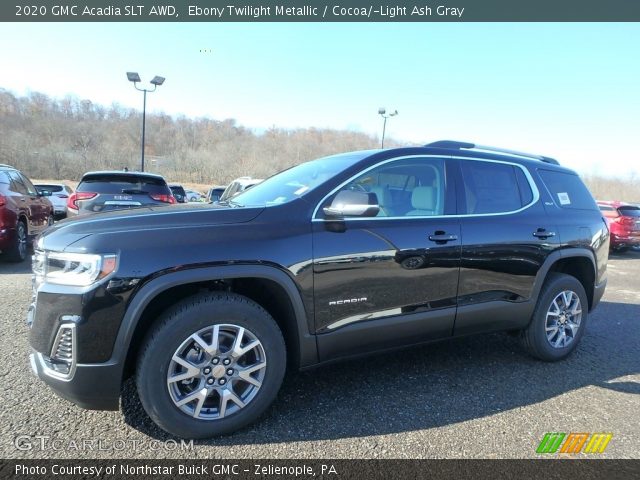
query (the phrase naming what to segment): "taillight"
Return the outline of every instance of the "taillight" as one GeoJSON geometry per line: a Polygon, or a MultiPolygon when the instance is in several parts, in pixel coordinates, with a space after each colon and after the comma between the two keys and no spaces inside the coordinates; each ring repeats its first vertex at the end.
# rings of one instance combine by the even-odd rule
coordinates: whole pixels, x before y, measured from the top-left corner
{"type": "Polygon", "coordinates": [[[5,196],[4,196],[0,194],[0,206],[4,206],[6,203],[6,201],[5,196]]]}
{"type": "Polygon", "coordinates": [[[150,194],[150,197],[155,200],[158,201],[171,204],[175,204],[176,203],[176,199],[173,195],[161,194],[150,194]]]}
{"type": "Polygon", "coordinates": [[[98,193],[88,192],[75,192],[68,197],[67,204],[68,208],[75,209],[73,210],[78,210],[79,208],[77,201],[90,199],[95,197],[98,193]]]}

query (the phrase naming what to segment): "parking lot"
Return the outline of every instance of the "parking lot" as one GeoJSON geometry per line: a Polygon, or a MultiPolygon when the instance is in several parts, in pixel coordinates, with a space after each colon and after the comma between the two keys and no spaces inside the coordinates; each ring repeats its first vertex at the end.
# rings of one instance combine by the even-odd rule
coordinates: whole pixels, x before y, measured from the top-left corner
{"type": "Polygon", "coordinates": [[[516,339],[504,333],[465,338],[348,362],[302,373],[289,373],[276,402],[259,423],[225,438],[194,442],[193,449],[151,448],[151,441],[169,438],[146,417],[130,380],[124,387],[121,412],[85,411],[57,397],[32,375],[27,361],[28,348],[25,312],[31,296],[29,265],[0,263],[2,362],[1,454],[3,458],[81,457],[146,458],[174,457],[191,458],[519,458],[536,457],[535,449],[546,432],[608,432],[614,435],[603,457],[640,459],[640,253],[613,254],[609,264],[609,285],[600,307],[591,315],[589,328],[578,350],[568,360],[553,364],[536,361],[524,354],[516,339]],[[81,447],[86,440],[100,440],[101,448],[81,447]],[[43,450],[37,436],[45,438],[47,447],[43,450]],[[27,439],[17,449],[16,438],[27,439]],[[122,444],[135,446],[122,451],[122,444]]]}

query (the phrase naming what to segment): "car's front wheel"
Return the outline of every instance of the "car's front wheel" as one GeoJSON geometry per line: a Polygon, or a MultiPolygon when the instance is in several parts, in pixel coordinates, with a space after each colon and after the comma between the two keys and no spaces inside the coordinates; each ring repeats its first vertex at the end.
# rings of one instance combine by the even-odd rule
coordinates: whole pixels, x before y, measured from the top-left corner
{"type": "Polygon", "coordinates": [[[232,293],[215,293],[194,296],[181,301],[166,312],[148,335],[138,359],[136,378],[138,392],[143,406],[153,421],[169,433],[186,438],[206,438],[232,432],[255,421],[273,401],[280,387],[286,367],[286,355],[283,337],[275,321],[261,306],[246,298],[232,293]]]}
{"type": "Polygon", "coordinates": [[[529,326],[521,332],[522,342],[527,351],[536,358],[547,361],[556,361],[564,358],[570,354],[577,346],[584,334],[588,317],[588,300],[583,285],[573,276],[554,272],[549,274],[541,291],[529,326]]]}

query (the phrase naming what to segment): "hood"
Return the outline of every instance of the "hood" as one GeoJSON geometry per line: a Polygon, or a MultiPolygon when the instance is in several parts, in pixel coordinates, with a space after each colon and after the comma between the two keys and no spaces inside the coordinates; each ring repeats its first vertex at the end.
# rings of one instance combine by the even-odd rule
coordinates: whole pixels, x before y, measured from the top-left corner
{"type": "Polygon", "coordinates": [[[55,224],[44,232],[39,240],[41,246],[43,241],[45,249],[62,250],[88,235],[121,232],[130,232],[148,230],[184,229],[191,227],[199,227],[243,223],[253,220],[263,211],[265,207],[225,207],[208,204],[180,204],[168,206],[158,206],[86,215],[65,220],[55,224]]]}

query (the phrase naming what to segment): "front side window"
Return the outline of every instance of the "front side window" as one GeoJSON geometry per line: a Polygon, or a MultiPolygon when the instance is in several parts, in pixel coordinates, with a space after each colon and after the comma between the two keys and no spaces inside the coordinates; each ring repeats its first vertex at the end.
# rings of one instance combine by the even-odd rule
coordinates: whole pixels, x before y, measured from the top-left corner
{"type": "Polygon", "coordinates": [[[461,165],[464,187],[464,191],[466,207],[463,213],[470,214],[487,214],[512,212],[518,210],[532,201],[533,194],[525,175],[519,167],[509,164],[472,160],[474,161],[463,161],[461,165]]]}
{"type": "Polygon", "coordinates": [[[331,204],[333,198],[344,191],[363,192],[375,195],[379,209],[377,217],[412,217],[439,216],[445,214],[446,185],[445,164],[444,159],[432,158],[406,158],[383,164],[360,175],[326,200],[323,204],[331,204]]]}

